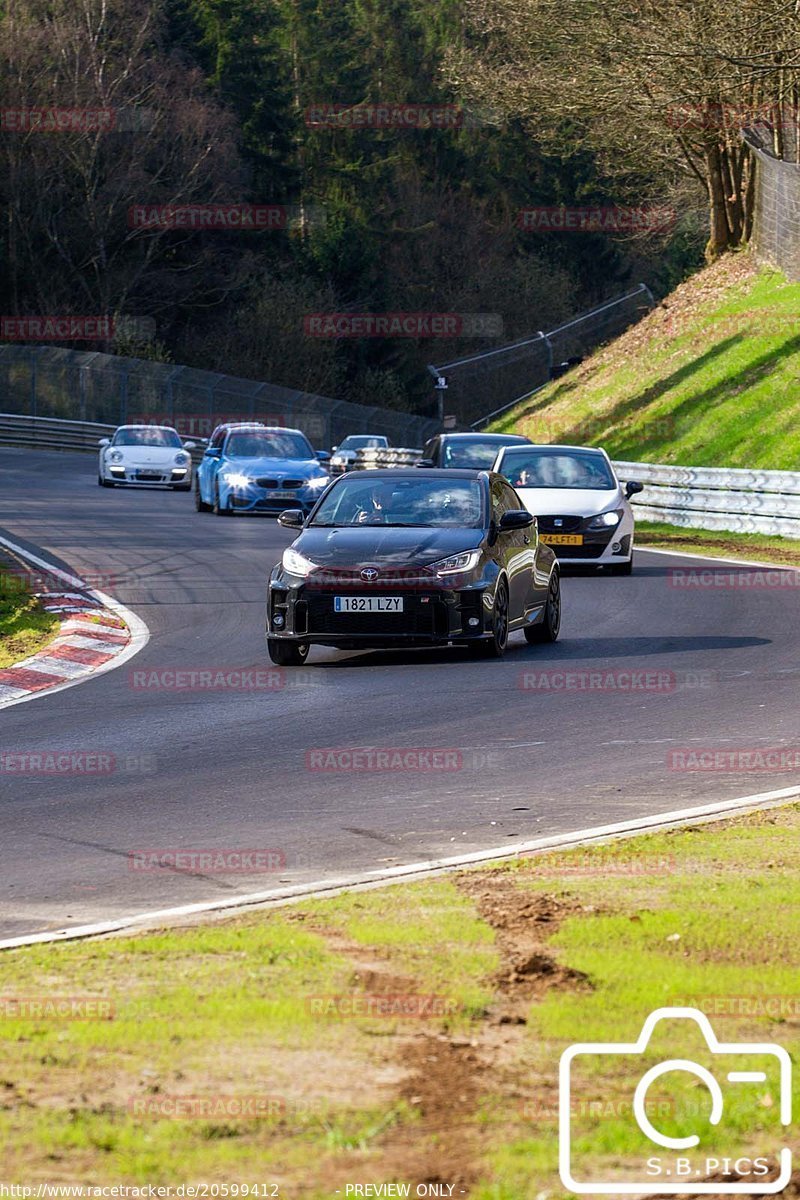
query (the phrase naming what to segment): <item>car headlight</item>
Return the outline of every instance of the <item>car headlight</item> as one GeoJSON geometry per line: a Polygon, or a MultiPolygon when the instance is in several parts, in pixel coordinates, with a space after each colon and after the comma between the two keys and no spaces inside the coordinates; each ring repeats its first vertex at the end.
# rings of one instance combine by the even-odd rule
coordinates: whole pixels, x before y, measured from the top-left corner
{"type": "Polygon", "coordinates": [[[179,466],[185,466],[190,460],[190,456],[184,452],[180,452],[175,455],[174,463],[179,466]]]}
{"type": "Polygon", "coordinates": [[[117,450],[114,450],[109,453],[109,459],[111,462],[118,463],[122,462],[124,457],[121,451],[117,450]]]}
{"type": "Polygon", "coordinates": [[[623,515],[623,510],[620,509],[616,510],[610,510],[599,514],[591,519],[588,523],[587,528],[591,530],[598,530],[616,527],[620,522],[623,515]]]}
{"type": "Polygon", "coordinates": [[[290,546],[284,550],[282,558],[282,565],[284,570],[291,574],[303,577],[307,576],[310,572],[316,568],[318,564],[311,561],[290,546]]]}
{"type": "Polygon", "coordinates": [[[244,474],[232,472],[223,476],[224,481],[231,487],[236,488],[245,488],[249,486],[252,481],[250,477],[244,474]]]}
{"type": "Polygon", "coordinates": [[[429,569],[433,570],[438,576],[446,576],[452,574],[459,574],[473,570],[481,558],[481,550],[470,550],[446,558],[430,565],[429,569]]]}
{"type": "Polygon", "coordinates": [[[329,483],[329,477],[326,475],[313,478],[306,481],[306,487],[313,489],[321,489],[329,483]]]}

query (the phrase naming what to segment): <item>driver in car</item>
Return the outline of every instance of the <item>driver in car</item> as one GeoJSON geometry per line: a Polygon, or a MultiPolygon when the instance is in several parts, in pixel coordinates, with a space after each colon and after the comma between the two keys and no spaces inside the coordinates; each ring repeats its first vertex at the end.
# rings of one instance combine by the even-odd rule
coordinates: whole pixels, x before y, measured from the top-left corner
{"type": "Polygon", "coordinates": [[[391,495],[391,489],[384,484],[378,483],[372,486],[364,500],[359,501],[360,506],[355,516],[355,523],[379,524],[383,522],[386,508],[391,495]]]}

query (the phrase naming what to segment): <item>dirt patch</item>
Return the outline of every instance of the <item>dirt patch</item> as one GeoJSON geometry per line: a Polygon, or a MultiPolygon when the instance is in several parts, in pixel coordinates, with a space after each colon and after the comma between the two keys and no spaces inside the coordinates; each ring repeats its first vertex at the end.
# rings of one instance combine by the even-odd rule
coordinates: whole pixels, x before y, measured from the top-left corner
{"type": "Polygon", "coordinates": [[[642,529],[638,537],[638,543],[644,548],[651,546],[666,549],[674,549],[697,555],[701,557],[705,554],[734,559],[751,560],[794,566],[800,565],[800,548],[763,545],[749,545],[736,537],[716,536],[704,531],[701,539],[695,539],[680,532],[650,532],[642,529]]]}
{"type": "MultiPolygon", "coordinates": [[[[319,1183],[330,1191],[363,1178],[368,1170],[370,1179],[401,1180],[412,1185],[440,1183],[453,1186],[453,1195],[465,1195],[486,1174],[483,1165],[494,1143],[492,1133],[474,1118],[487,1098],[499,1099],[508,1113],[533,1112],[546,1115],[555,1112],[556,1097],[537,1083],[533,1097],[524,1044],[524,1027],[531,1003],[554,988],[590,988],[587,976],[562,964],[546,945],[563,920],[587,909],[569,895],[533,894],[519,889],[517,876],[498,870],[460,873],[453,881],[470,900],[481,918],[493,929],[502,964],[489,981],[494,992],[483,1022],[464,1036],[453,1035],[427,1021],[423,1030],[410,1032],[407,1022],[389,1022],[379,1045],[385,1076],[393,1067],[399,1076],[394,1092],[396,1104],[416,1115],[387,1124],[369,1148],[353,1153],[345,1164],[335,1155],[317,1165],[319,1183]]],[[[399,994],[414,995],[424,990],[419,983],[392,970],[391,953],[354,943],[336,929],[302,917],[329,947],[353,963],[347,984],[355,991],[372,995],[399,994]]]]}
{"type": "Polygon", "coordinates": [[[487,1018],[498,1024],[525,1024],[527,1010],[531,1002],[553,988],[589,988],[591,983],[584,974],[561,964],[548,948],[547,943],[563,919],[587,910],[571,897],[546,894],[527,894],[519,888],[514,877],[507,873],[496,871],[488,875],[484,873],[464,873],[456,878],[457,885],[470,897],[482,919],[494,929],[498,948],[502,957],[502,966],[492,979],[498,992],[487,1018]]]}

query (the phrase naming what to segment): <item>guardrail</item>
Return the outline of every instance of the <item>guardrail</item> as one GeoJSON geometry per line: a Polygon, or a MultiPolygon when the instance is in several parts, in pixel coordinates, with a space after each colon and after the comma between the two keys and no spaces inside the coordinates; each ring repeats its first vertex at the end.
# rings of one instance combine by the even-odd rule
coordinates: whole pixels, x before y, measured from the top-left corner
{"type": "Polygon", "coordinates": [[[98,423],[26,416],[0,413],[0,440],[2,444],[28,447],[77,450],[97,450],[99,438],[113,435],[116,426],[98,423]]]}
{"type": "MultiPolygon", "coordinates": [[[[100,423],[77,421],[55,418],[33,417],[15,414],[0,413],[0,444],[32,448],[45,449],[97,452],[100,438],[112,436],[118,426],[100,423]]],[[[191,453],[195,464],[202,456],[205,446],[197,440],[195,448],[191,453]]]]}
{"type": "Polygon", "coordinates": [[[645,485],[644,491],[632,499],[637,515],[643,518],[689,528],[745,533],[758,533],[800,538],[800,472],[770,470],[756,471],[746,469],[690,467],[617,461],[614,465],[622,480],[638,479],[645,485]]]}
{"type": "Polygon", "coordinates": [[[375,469],[383,467],[397,467],[412,466],[422,460],[422,451],[418,449],[405,448],[401,447],[397,448],[368,448],[357,450],[353,469],[375,469]]]}

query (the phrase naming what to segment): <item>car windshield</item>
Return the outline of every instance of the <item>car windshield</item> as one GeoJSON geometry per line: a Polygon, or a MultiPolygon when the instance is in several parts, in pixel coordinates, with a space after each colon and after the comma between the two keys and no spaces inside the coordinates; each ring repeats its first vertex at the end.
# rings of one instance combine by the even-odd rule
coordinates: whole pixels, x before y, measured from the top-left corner
{"type": "Polygon", "coordinates": [[[307,460],[314,457],[312,447],[301,434],[289,432],[276,432],[243,431],[230,433],[225,453],[230,458],[278,458],[307,460]]]}
{"type": "Polygon", "coordinates": [[[380,448],[388,446],[386,437],[359,435],[357,436],[350,436],[344,439],[338,448],[340,450],[353,450],[365,448],[380,448]]]}
{"type": "Polygon", "coordinates": [[[466,468],[487,469],[491,468],[503,443],[496,440],[477,439],[460,439],[456,441],[445,441],[444,445],[442,465],[449,468],[466,468]]]}
{"type": "Polygon", "coordinates": [[[117,446],[139,446],[177,448],[181,448],[182,444],[180,437],[175,430],[157,427],[147,427],[145,428],[134,428],[118,430],[114,436],[112,445],[117,446]]]}
{"type": "Polygon", "coordinates": [[[353,476],[346,476],[332,488],[323,501],[310,524],[345,526],[368,524],[399,526],[447,526],[477,528],[482,526],[482,492],[478,480],[457,479],[452,482],[422,477],[406,479],[369,478],[370,472],[353,476]]]}
{"type": "Polygon", "coordinates": [[[588,452],[521,448],[507,451],[503,456],[500,466],[501,473],[516,488],[532,488],[611,490],[618,486],[603,455],[588,452]]]}

